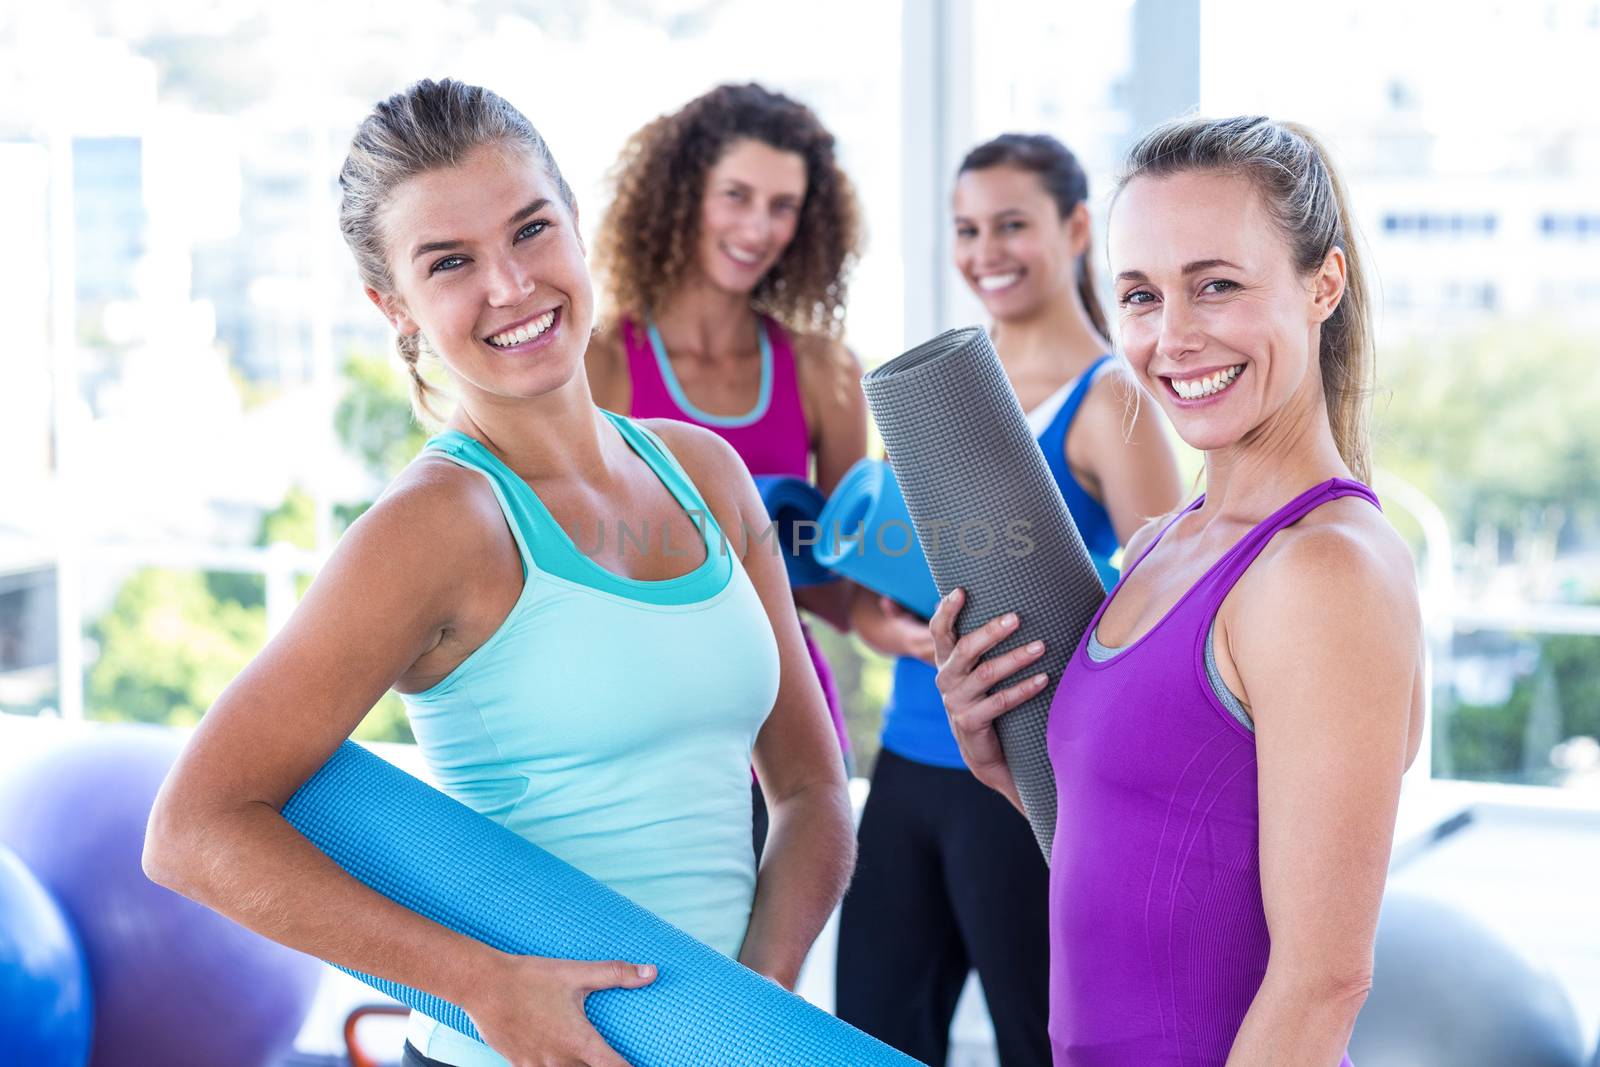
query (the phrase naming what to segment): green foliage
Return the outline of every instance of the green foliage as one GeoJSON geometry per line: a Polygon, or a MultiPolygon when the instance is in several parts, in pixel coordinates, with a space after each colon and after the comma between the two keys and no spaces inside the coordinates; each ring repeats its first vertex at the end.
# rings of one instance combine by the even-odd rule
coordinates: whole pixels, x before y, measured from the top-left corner
{"type": "Polygon", "coordinates": [[[1593,373],[1600,360],[1593,340],[1527,324],[1505,324],[1485,332],[1419,341],[1385,356],[1380,363],[1385,388],[1378,400],[1375,423],[1379,462],[1421,488],[1441,506],[1460,540],[1470,540],[1480,525],[1551,539],[1600,530],[1600,378],[1593,373]]]}
{"type": "Polygon", "coordinates": [[[414,418],[410,404],[409,387],[392,359],[367,353],[353,352],[347,356],[342,371],[346,387],[335,413],[336,431],[345,448],[361,459],[373,475],[385,481],[393,477],[418,453],[429,434],[414,418]]]}
{"type": "Polygon", "coordinates": [[[148,568],[137,572],[122,585],[109,611],[89,628],[101,651],[88,676],[85,696],[91,718],[191,726],[262,645],[265,638],[265,611],[213,595],[203,574],[148,568]]]}

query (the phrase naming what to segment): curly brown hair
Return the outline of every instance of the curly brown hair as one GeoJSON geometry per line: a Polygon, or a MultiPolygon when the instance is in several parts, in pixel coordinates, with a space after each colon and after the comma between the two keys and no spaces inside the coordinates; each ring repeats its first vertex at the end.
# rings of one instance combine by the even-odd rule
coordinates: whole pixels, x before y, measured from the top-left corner
{"type": "Polygon", "coordinates": [[[849,273],[859,255],[861,224],[855,192],[835,159],[835,141],[808,106],[752,83],[720,86],[644,126],[629,139],[610,175],[614,198],[597,234],[595,270],[613,314],[655,312],[681,281],[696,248],[705,175],[733,142],[747,138],[803,157],[808,183],[794,238],[752,293],[753,306],[795,331],[836,337],[841,333],[849,273]]]}

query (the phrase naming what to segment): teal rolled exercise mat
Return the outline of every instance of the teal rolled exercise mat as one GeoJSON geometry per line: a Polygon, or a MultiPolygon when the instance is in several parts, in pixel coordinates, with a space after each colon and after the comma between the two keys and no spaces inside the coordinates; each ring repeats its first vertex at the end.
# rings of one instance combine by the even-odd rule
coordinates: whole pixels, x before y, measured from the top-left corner
{"type": "Polygon", "coordinates": [[[838,576],[819,563],[813,553],[818,540],[819,520],[824,507],[824,497],[814,486],[802,479],[786,476],[757,476],[754,480],[775,530],[775,541],[783,556],[791,587],[798,588],[821,584],[834,580],[838,576]],[[802,531],[810,535],[801,538],[802,531]]]}
{"type": "Polygon", "coordinates": [[[822,536],[814,554],[818,563],[860,585],[893,600],[925,620],[937,609],[939,595],[890,464],[866,457],[852,466],[827,500],[819,518],[822,536]]]}
{"type": "MultiPolygon", "coordinates": [[[[347,740],[289,800],[281,812],[288,822],[355,878],[393,900],[452,929],[507,952],[583,960],[620,960],[657,965],[659,975],[653,984],[637,990],[601,990],[588,995],[584,1008],[598,1031],[633,1067],[793,1067],[913,1067],[915,1062],[698,941],[542,849],[347,740]]],[[[358,978],[420,1012],[472,1037],[479,1034],[460,1006],[391,981],[351,971],[358,978]]]]}
{"type": "Polygon", "coordinates": [[[1056,788],[1046,743],[1046,727],[1055,685],[1106,592],[985,330],[970,327],[946,332],[866,374],[862,385],[941,596],[960,586],[968,597],[956,625],[962,635],[1009,611],[1017,611],[1021,626],[989,655],[998,655],[1038,638],[1047,642],[1044,656],[1028,672],[1000,681],[999,689],[1043,669],[1052,683],[998,720],[995,727],[1036,838],[1048,861],[1055,826],[1056,788]]]}

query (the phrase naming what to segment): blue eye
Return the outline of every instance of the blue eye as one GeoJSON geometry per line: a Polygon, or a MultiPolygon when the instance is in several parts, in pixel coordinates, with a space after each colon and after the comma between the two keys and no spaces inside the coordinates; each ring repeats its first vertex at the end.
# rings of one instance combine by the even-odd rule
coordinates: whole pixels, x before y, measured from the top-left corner
{"type": "Polygon", "coordinates": [[[464,257],[457,255],[453,255],[444,258],[436,262],[431,266],[429,271],[430,275],[437,273],[441,271],[446,271],[455,269],[465,262],[464,257]]]}
{"type": "Polygon", "coordinates": [[[1123,306],[1134,305],[1142,305],[1152,302],[1155,298],[1153,294],[1146,290],[1133,290],[1119,298],[1119,305],[1123,306]]]}
{"type": "Polygon", "coordinates": [[[1229,280],[1223,279],[1219,279],[1208,282],[1202,289],[1202,292],[1211,291],[1218,293],[1225,293],[1240,288],[1238,284],[1229,280]],[[1218,290],[1212,287],[1223,287],[1218,290]]]}
{"type": "Polygon", "coordinates": [[[518,232],[516,239],[521,240],[535,236],[539,233],[548,228],[550,224],[546,220],[538,219],[529,223],[518,232]]]}

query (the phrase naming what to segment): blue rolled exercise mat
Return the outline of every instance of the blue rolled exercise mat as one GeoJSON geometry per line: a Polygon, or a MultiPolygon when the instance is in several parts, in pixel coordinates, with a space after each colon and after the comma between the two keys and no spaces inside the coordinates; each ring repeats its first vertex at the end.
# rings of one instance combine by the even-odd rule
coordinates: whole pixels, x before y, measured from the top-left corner
{"type": "Polygon", "coordinates": [[[940,597],[890,464],[866,457],[852,466],[829,497],[819,519],[823,536],[814,554],[818,563],[859,584],[889,598],[924,619],[932,617],[940,597]]]}
{"type": "Polygon", "coordinates": [[[798,588],[823,584],[838,577],[814,558],[818,527],[814,526],[807,544],[799,544],[800,523],[817,523],[824,508],[824,497],[814,486],[801,479],[785,476],[759,476],[754,479],[768,513],[776,528],[776,541],[782,552],[791,587],[798,588]]]}
{"type": "MultiPolygon", "coordinates": [[[[679,930],[584,873],[348,740],[283,806],[284,819],[355,878],[393,900],[445,926],[506,952],[581,960],[620,960],[657,965],[657,981],[639,990],[597,990],[585,1000],[586,1013],[600,1034],[634,1067],[794,1067],[909,1067],[916,1062],[835,1018],[679,930]]],[[[461,1007],[395,982],[351,971],[356,977],[418,1011],[468,1035],[480,1036],[461,1007]]]]}
{"type": "MultiPolygon", "coordinates": [[[[948,331],[875,369],[863,378],[863,389],[941,596],[962,587],[968,596],[956,626],[962,635],[1011,610],[1019,613],[1020,627],[990,653],[991,657],[1040,638],[1046,642],[1045,654],[1024,673],[999,681],[1000,689],[1042,669],[1055,684],[1105,595],[1105,589],[985,330],[970,327],[948,331]]],[[[1055,827],[1056,787],[1045,738],[1053,683],[997,720],[996,729],[1034,834],[1048,862],[1055,827]]]]}

